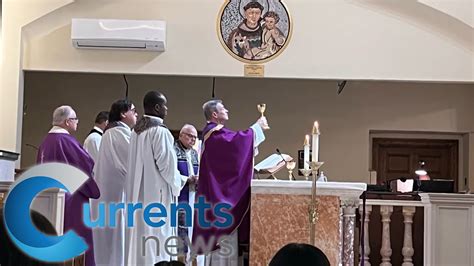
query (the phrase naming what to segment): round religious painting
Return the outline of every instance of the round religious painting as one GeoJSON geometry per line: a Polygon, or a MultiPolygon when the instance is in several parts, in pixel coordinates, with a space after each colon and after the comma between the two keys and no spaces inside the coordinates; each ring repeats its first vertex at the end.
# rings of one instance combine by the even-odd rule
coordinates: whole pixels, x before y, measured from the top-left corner
{"type": "Polygon", "coordinates": [[[282,52],[289,42],[292,29],[292,22],[288,11],[282,0],[226,0],[221,9],[218,24],[218,30],[219,38],[224,47],[232,56],[241,61],[248,63],[262,63],[274,59],[282,52]]]}

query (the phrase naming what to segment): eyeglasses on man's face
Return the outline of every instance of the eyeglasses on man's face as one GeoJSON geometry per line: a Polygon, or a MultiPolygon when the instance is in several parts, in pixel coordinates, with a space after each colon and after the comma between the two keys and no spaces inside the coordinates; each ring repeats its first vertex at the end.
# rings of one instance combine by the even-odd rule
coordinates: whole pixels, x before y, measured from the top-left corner
{"type": "Polygon", "coordinates": [[[183,134],[192,139],[197,139],[197,136],[187,133],[183,133],[183,134]]]}
{"type": "Polygon", "coordinates": [[[68,118],[68,120],[77,121],[79,121],[79,118],[75,117],[73,118],[68,118]]]}

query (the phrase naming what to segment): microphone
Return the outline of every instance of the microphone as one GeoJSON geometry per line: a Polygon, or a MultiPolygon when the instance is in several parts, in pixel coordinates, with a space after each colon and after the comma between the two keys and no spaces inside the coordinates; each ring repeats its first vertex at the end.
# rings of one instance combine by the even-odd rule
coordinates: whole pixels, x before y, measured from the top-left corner
{"type": "Polygon", "coordinates": [[[279,149],[277,147],[276,150],[277,154],[278,154],[282,157],[283,161],[287,162],[287,161],[283,156],[279,149]]]}

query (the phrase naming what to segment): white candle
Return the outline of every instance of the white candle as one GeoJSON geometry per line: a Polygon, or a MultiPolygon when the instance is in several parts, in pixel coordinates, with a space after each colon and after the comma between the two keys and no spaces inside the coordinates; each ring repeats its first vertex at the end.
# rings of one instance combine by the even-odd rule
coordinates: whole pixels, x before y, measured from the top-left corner
{"type": "Polygon", "coordinates": [[[320,133],[319,129],[319,125],[318,121],[315,121],[313,126],[312,135],[312,161],[315,162],[319,162],[319,137],[320,133]]]}
{"type": "Polygon", "coordinates": [[[310,148],[309,139],[309,135],[307,135],[305,136],[304,147],[304,168],[305,170],[309,170],[309,152],[310,148]]]}

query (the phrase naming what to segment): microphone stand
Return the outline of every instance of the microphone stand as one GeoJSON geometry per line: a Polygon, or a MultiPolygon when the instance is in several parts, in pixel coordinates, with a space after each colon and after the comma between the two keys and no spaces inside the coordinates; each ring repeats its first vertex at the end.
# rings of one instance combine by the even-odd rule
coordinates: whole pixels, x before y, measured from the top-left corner
{"type": "Polygon", "coordinates": [[[277,147],[276,151],[278,155],[279,154],[283,160],[283,161],[287,162],[289,161],[286,161],[286,160],[283,156],[279,149],[277,147]]]}

